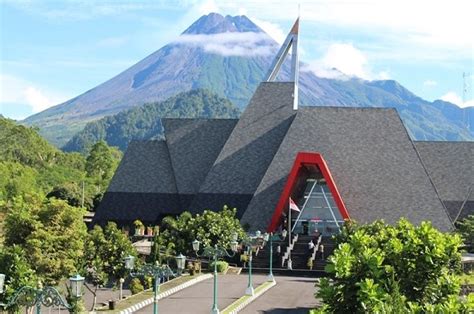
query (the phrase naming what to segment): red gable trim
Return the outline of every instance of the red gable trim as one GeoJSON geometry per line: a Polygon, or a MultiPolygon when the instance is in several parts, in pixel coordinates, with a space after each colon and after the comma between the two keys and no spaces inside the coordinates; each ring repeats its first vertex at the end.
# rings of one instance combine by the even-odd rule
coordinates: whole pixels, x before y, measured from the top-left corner
{"type": "Polygon", "coordinates": [[[324,159],[320,153],[302,152],[298,152],[296,159],[289,174],[282,193],[276,207],[270,224],[267,229],[268,232],[273,232],[277,227],[284,208],[288,206],[288,201],[292,189],[296,181],[299,169],[303,166],[308,164],[317,165],[326,181],[330,191],[341,214],[344,220],[350,219],[348,212],[338,190],[327,165],[324,159]]]}

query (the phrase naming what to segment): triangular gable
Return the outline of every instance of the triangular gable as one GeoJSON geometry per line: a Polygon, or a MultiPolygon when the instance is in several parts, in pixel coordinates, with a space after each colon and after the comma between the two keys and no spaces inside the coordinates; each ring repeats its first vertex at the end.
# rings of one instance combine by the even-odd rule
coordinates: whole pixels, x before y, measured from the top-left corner
{"type": "Polygon", "coordinates": [[[268,227],[268,232],[273,232],[277,227],[284,211],[284,209],[288,207],[288,201],[297,179],[300,171],[305,165],[313,165],[317,166],[326,181],[330,191],[341,215],[345,220],[350,218],[347,210],[328,167],[322,155],[318,153],[306,152],[298,152],[295,160],[287,179],[283,190],[281,194],[272,217],[271,223],[268,227]]]}

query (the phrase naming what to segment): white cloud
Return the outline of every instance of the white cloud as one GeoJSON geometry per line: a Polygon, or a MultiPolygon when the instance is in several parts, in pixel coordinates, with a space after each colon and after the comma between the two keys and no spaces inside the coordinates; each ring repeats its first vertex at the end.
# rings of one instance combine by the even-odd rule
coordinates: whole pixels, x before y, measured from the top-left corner
{"type": "Polygon", "coordinates": [[[227,56],[241,56],[245,57],[269,55],[275,52],[276,46],[272,42],[268,40],[268,36],[262,33],[248,32],[244,32],[240,33],[236,32],[225,32],[227,33],[207,34],[185,34],[180,36],[175,42],[178,43],[195,46],[203,48],[207,52],[227,56]]]}
{"type": "Polygon", "coordinates": [[[432,87],[437,86],[438,83],[436,81],[432,80],[426,80],[423,82],[423,86],[426,87],[432,87]]]}
{"type": "Polygon", "coordinates": [[[455,92],[454,91],[450,91],[442,96],[441,97],[440,99],[445,101],[453,103],[462,108],[470,107],[474,107],[474,99],[469,100],[464,103],[460,96],[455,92]]]}
{"type": "Polygon", "coordinates": [[[302,71],[312,71],[317,76],[327,78],[343,80],[347,80],[354,77],[366,80],[387,80],[391,78],[389,71],[386,70],[375,73],[370,66],[369,61],[365,53],[350,43],[331,43],[328,47],[323,56],[319,59],[313,61],[308,64],[303,66],[302,71]]]}
{"type": "Polygon", "coordinates": [[[317,76],[322,77],[340,79],[347,79],[350,77],[357,77],[368,80],[374,78],[374,75],[372,75],[369,67],[367,58],[364,53],[351,44],[343,43],[334,43],[329,46],[322,58],[319,59],[310,63],[308,68],[302,70],[312,70],[317,76]]]}
{"type": "Polygon", "coordinates": [[[13,76],[0,74],[0,104],[25,104],[31,107],[33,112],[34,113],[42,111],[54,105],[61,103],[70,98],[69,96],[62,95],[62,94],[50,91],[40,87],[31,82],[13,76]]]}
{"type": "Polygon", "coordinates": [[[287,34],[286,35],[284,31],[283,30],[278,24],[263,20],[253,17],[249,18],[258,26],[264,31],[278,43],[283,44],[287,34]]]}
{"type": "MultiPolygon", "coordinates": [[[[392,0],[388,1],[374,0],[355,1],[347,0],[336,1],[332,0],[301,0],[301,21],[335,26],[339,29],[347,29],[352,32],[364,33],[374,37],[385,46],[394,46],[385,53],[395,54],[402,52],[407,52],[406,58],[410,58],[410,51],[414,53],[420,51],[411,47],[424,48],[423,52],[425,57],[432,58],[433,53],[438,59],[452,58],[454,54],[471,59],[474,45],[472,15],[474,5],[471,0],[436,1],[428,0],[392,0]]],[[[298,14],[298,6],[293,2],[285,0],[241,0],[238,5],[247,9],[249,15],[257,16],[261,19],[271,21],[293,21],[298,14]]],[[[229,14],[237,11],[234,2],[220,2],[220,8],[229,14]]]]}

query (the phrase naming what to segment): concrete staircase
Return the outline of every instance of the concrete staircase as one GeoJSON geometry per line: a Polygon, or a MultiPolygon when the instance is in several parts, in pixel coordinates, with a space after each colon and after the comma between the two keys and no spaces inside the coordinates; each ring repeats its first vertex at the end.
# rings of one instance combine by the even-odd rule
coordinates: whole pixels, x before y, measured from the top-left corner
{"type": "MultiPolygon", "coordinates": [[[[288,246],[288,240],[282,241],[273,241],[273,270],[274,274],[293,276],[313,276],[317,277],[326,275],[325,274],[324,268],[327,263],[326,258],[334,251],[335,247],[334,241],[328,237],[323,237],[321,243],[324,248],[324,254],[319,251],[316,254],[312,270],[309,269],[308,265],[308,259],[310,256],[308,249],[308,244],[312,237],[305,235],[299,235],[298,240],[294,245],[291,255],[293,270],[287,270],[287,262],[282,267],[282,257],[288,246]],[[278,257],[276,248],[279,244],[281,247],[281,253],[278,257]]],[[[252,270],[257,273],[268,273],[269,269],[269,256],[270,252],[269,243],[267,243],[264,248],[259,250],[258,254],[253,256],[252,270]]],[[[242,269],[246,273],[248,265],[242,269]]]]}

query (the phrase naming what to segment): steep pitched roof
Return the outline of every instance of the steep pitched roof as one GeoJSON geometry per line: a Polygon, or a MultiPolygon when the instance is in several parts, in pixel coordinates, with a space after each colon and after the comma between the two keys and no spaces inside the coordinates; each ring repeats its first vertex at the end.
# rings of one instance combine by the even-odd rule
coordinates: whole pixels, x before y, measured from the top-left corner
{"type": "Polygon", "coordinates": [[[170,155],[176,181],[177,190],[180,195],[183,210],[188,208],[192,196],[198,192],[201,185],[233,129],[239,119],[163,119],[162,122],[164,127],[166,140],[170,155]]]}
{"type": "Polygon", "coordinates": [[[94,218],[95,223],[111,220],[118,221],[131,221],[138,219],[148,222],[154,222],[164,214],[177,213],[180,209],[180,205],[174,176],[167,146],[165,141],[132,141],[114,175],[94,218]]]}
{"type": "Polygon", "coordinates": [[[445,204],[453,220],[461,219],[470,214],[474,214],[474,142],[417,141],[414,142],[427,171],[432,179],[436,187],[441,198],[445,204]]]}
{"type": "Polygon", "coordinates": [[[209,206],[213,206],[217,209],[223,205],[222,201],[215,203],[219,195],[226,195],[226,199],[232,200],[226,205],[235,206],[239,210],[244,210],[255,191],[287,131],[294,116],[294,112],[291,107],[293,100],[293,92],[294,84],[286,82],[265,82],[260,84],[243,114],[229,137],[201,187],[199,192],[191,207],[198,211],[209,206]]]}
{"type": "Polygon", "coordinates": [[[108,188],[108,192],[127,192],[150,193],[177,193],[176,184],[167,145],[165,141],[161,140],[154,140],[152,141],[134,141],[130,142],[129,146],[108,188]]]}
{"type": "Polygon", "coordinates": [[[299,111],[258,188],[242,219],[242,223],[248,223],[255,229],[267,228],[279,196],[298,151],[318,152],[323,154],[351,218],[361,222],[366,222],[381,218],[390,223],[397,221],[400,217],[405,217],[415,223],[425,220],[431,220],[435,226],[443,230],[449,230],[452,225],[444,207],[435,190],[395,109],[319,107],[302,107],[299,111]]]}

